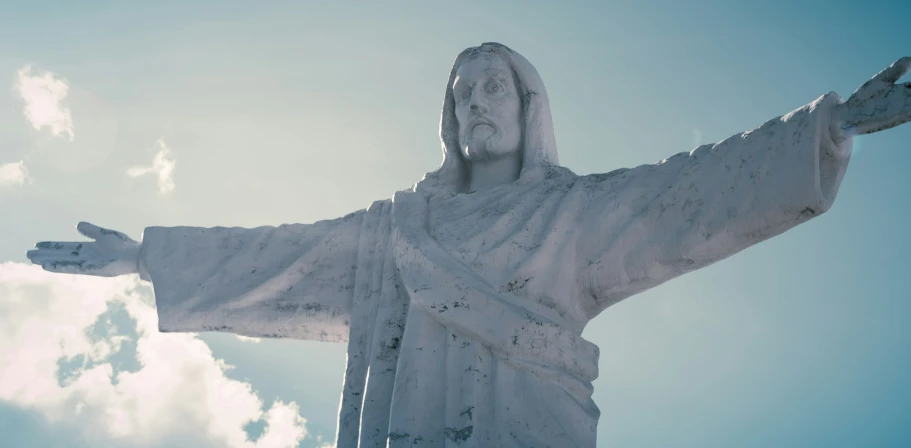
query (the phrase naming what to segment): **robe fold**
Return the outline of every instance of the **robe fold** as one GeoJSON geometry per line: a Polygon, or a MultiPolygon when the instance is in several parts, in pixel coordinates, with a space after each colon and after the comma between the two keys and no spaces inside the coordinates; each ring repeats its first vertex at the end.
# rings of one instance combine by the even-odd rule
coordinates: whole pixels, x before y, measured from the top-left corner
{"type": "Polygon", "coordinates": [[[141,252],[141,277],[153,283],[162,331],[224,331],[249,336],[348,342],[348,356],[340,408],[337,447],[426,446],[573,446],[594,447],[599,410],[590,396],[598,365],[598,348],[580,336],[586,324],[611,304],[685,273],[709,265],[823,213],[831,207],[848,163],[852,141],[837,146],[829,135],[829,112],[841,100],[832,92],[791,113],[713,145],[705,145],[657,163],[581,177],[560,166],[543,166],[522,175],[518,181],[475,193],[431,196],[409,189],[342,218],[314,223],[248,229],[234,228],[152,227],[145,229],[141,252]]]}

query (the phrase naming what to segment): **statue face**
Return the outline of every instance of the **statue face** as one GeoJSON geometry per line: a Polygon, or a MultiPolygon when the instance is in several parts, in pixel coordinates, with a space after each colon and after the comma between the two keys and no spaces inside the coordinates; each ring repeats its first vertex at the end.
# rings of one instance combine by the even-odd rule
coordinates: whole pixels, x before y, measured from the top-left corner
{"type": "Polygon", "coordinates": [[[483,53],[476,57],[462,62],[457,70],[453,86],[453,92],[456,105],[455,112],[459,125],[459,143],[462,154],[470,161],[494,160],[511,155],[519,151],[522,139],[521,104],[511,68],[502,58],[495,54],[483,53]]]}

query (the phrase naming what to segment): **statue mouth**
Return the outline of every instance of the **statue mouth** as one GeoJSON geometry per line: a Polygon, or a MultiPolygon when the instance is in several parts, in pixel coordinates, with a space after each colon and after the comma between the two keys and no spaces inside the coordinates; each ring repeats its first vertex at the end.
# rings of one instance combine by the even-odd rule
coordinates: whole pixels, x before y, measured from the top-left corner
{"type": "Polygon", "coordinates": [[[488,132],[492,132],[496,131],[496,126],[490,121],[483,118],[479,118],[470,122],[469,130],[470,130],[469,134],[473,134],[477,131],[488,132]]]}

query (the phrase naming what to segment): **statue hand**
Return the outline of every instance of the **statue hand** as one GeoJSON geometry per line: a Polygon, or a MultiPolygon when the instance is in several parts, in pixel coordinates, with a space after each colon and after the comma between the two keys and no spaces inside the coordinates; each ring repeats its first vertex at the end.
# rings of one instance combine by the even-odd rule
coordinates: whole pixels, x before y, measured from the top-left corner
{"type": "Polygon", "coordinates": [[[138,273],[138,264],[140,243],[119,232],[101,228],[86,222],[80,222],[76,229],[83,235],[96,241],[88,242],[40,242],[36,244],[36,250],[27,251],[27,256],[32,263],[40,265],[49,272],[91,275],[110,277],[126,274],[138,273]]]}
{"type": "Polygon", "coordinates": [[[911,70],[911,57],[903,57],[874,76],[856,90],[846,102],[837,106],[833,112],[831,128],[835,143],[840,143],[850,137],[876,132],[897,126],[911,120],[911,83],[895,84],[899,79],[911,70]]]}

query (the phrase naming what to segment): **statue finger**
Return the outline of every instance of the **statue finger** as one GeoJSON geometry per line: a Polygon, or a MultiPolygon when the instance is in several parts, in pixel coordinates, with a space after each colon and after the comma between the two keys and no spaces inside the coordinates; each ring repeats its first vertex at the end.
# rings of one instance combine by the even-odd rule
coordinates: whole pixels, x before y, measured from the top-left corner
{"type": "Polygon", "coordinates": [[[894,84],[911,70],[911,57],[902,57],[891,65],[874,76],[873,80],[886,82],[890,84],[894,84]]]}
{"type": "Polygon", "coordinates": [[[57,273],[66,273],[75,274],[87,272],[85,260],[46,260],[39,263],[45,271],[57,273]]]}
{"type": "Polygon", "coordinates": [[[106,236],[110,236],[115,238],[125,243],[135,243],[135,241],[124,233],[114,230],[102,229],[102,234],[106,236]]]}
{"type": "Polygon", "coordinates": [[[54,250],[37,249],[39,250],[33,250],[27,251],[26,256],[28,259],[34,263],[39,264],[46,262],[61,260],[72,261],[83,259],[86,257],[80,257],[70,252],[62,252],[54,250]]]}
{"type": "Polygon", "coordinates": [[[41,263],[42,268],[47,271],[57,273],[87,275],[106,277],[112,277],[118,274],[105,269],[110,263],[105,262],[99,263],[86,260],[54,260],[41,263]]]}
{"type": "Polygon", "coordinates": [[[41,250],[30,250],[26,252],[26,257],[31,261],[36,262],[36,260],[40,259],[45,252],[41,250]]]}
{"type": "Polygon", "coordinates": [[[31,250],[27,251],[26,256],[32,263],[37,264],[41,264],[40,261],[42,258],[41,253],[42,255],[42,251],[38,250],[31,250]]]}
{"type": "Polygon", "coordinates": [[[85,243],[79,242],[57,242],[48,241],[44,242],[39,242],[34,246],[38,249],[51,250],[55,250],[63,252],[79,252],[83,247],[85,243]]]}
{"type": "Polygon", "coordinates": [[[77,230],[83,235],[96,240],[104,240],[102,239],[110,240],[111,237],[125,243],[137,243],[135,241],[125,234],[121,232],[109,229],[99,227],[87,222],[80,222],[77,226],[77,230]]]}
{"type": "Polygon", "coordinates": [[[30,250],[26,252],[26,257],[31,261],[35,263],[40,263],[41,260],[47,259],[51,257],[51,253],[46,250],[30,250]]]}
{"type": "Polygon", "coordinates": [[[81,222],[77,224],[77,230],[83,235],[89,238],[96,240],[109,236],[111,236],[123,242],[133,242],[133,240],[126,235],[120,232],[100,227],[87,222],[81,222]]]}
{"type": "Polygon", "coordinates": [[[87,222],[79,222],[76,227],[77,231],[84,236],[89,237],[87,238],[97,239],[102,236],[104,229],[87,222]]]}

